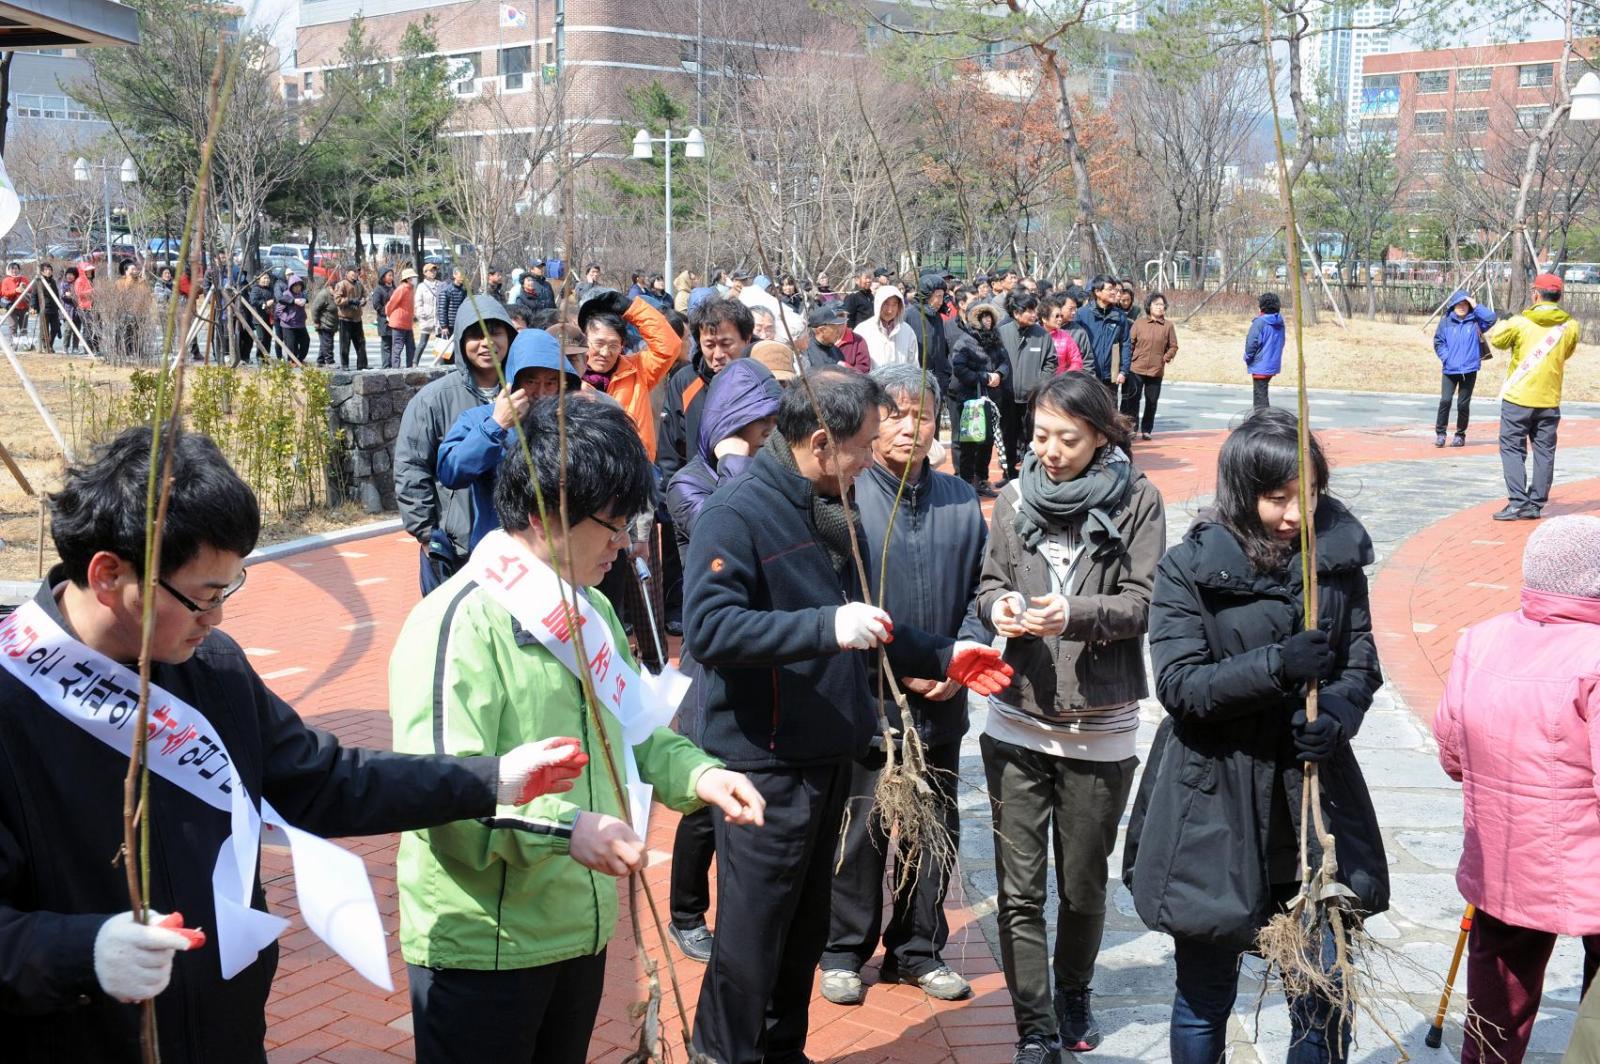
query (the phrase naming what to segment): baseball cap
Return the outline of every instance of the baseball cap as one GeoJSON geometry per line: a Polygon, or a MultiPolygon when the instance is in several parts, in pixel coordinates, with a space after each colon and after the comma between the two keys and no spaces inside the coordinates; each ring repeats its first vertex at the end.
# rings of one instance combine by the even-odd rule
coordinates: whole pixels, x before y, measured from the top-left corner
{"type": "Polygon", "coordinates": [[[1535,277],[1532,285],[1534,289],[1553,292],[1559,294],[1563,291],[1563,280],[1554,273],[1542,273],[1535,277]]]}
{"type": "Polygon", "coordinates": [[[845,325],[848,321],[848,316],[845,311],[842,304],[836,301],[831,301],[814,307],[807,315],[806,322],[808,328],[833,325],[845,325]]]}

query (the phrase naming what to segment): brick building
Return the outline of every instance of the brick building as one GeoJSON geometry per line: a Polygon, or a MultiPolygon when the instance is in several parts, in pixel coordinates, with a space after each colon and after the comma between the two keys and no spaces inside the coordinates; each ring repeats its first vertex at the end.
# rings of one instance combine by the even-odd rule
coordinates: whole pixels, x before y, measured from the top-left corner
{"type": "MultiPolygon", "coordinates": [[[[1385,135],[1396,141],[1397,157],[1411,160],[1418,175],[1440,172],[1446,153],[1456,149],[1492,155],[1507,148],[1526,144],[1526,137],[1545,121],[1556,95],[1554,80],[1562,47],[1560,39],[1519,43],[1368,55],[1363,61],[1359,116],[1362,135],[1385,135]]],[[[1586,68],[1580,60],[1569,64],[1568,77],[1574,84],[1586,68]]]]}
{"type": "MultiPolygon", "coordinates": [[[[625,158],[628,149],[617,128],[634,120],[629,92],[657,81],[690,111],[690,122],[703,121],[723,79],[754,75],[767,59],[804,50],[859,52],[865,44],[859,25],[845,25],[802,4],[753,4],[740,0],[570,0],[565,5],[566,64],[571,82],[565,110],[570,123],[587,131],[589,151],[625,158]]],[[[470,131],[522,130],[549,122],[556,68],[555,0],[301,0],[295,59],[301,98],[313,98],[324,90],[329,69],[337,67],[351,18],[361,14],[369,37],[384,55],[394,55],[407,25],[431,16],[440,51],[460,74],[454,91],[466,101],[492,106],[464,107],[461,120],[470,131]]],[[[890,4],[879,5],[885,18],[897,17],[890,4]]]]}

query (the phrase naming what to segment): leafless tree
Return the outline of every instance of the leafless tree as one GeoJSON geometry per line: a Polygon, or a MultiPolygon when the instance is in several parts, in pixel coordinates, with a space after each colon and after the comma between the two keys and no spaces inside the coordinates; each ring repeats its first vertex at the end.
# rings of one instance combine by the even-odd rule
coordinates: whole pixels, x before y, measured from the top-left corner
{"type": "Polygon", "coordinates": [[[1216,239],[1218,214],[1229,186],[1228,175],[1242,162],[1244,150],[1260,121],[1260,103],[1263,78],[1259,66],[1228,62],[1211,62],[1198,71],[1179,74],[1158,68],[1145,71],[1131,81],[1119,98],[1119,110],[1130,120],[1133,151],[1138,168],[1149,180],[1144,189],[1165,199],[1171,211],[1155,226],[1163,237],[1160,248],[1169,258],[1186,249],[1194,266],[1195,286],[1204,288],[1204,265],[1216,239]]]}

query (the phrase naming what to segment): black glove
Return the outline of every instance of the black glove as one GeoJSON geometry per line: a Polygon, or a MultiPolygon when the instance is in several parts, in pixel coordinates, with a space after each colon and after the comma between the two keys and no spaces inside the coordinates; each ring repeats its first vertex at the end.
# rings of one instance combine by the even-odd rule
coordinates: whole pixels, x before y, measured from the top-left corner
{"type": "Polygon", "coordinates": [[[1334,670],[1335,658],[1326,632],[1319,629],[1311,629],[1296,633],[1280,644],[1281,674],[1284,681],[1295,684],[1329,678],[1334,670]]]}
{"type": "Polygon", "coordinates": [[[1291,719],[1291,729],[1297,753],[1301,761],[1320,762],[1332,756],[1342,738],[1342,728],[1338,720],[1329,713],[1320,713],[1314,721],[1308,721],[1306,711],[1302,708],[1294,713],[1291,719]]]}

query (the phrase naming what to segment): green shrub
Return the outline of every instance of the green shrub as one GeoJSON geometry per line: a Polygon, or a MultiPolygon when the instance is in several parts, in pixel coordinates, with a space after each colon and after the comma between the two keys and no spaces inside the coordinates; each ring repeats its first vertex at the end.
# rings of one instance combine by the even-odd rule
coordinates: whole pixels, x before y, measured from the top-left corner
{"type": "MultiPolygon", "coordinates": [[[[337,467],[337,444],[330,431],[328,413],[330,382],[327,373],[274,361],[263,367],[189,366],[184,375],[185,429],[211,436],[242,478],[253,487],[264,508],[282,515],[330,505],[328,478],[337,467]]],[[[136,369],[124,384],[69,370],[66,381],[69,398],[69,429],[75,446],[86,449],[106,442],[129,425],[149,425],[159,405],[166,406],[161,370],[136,369]]]]}

